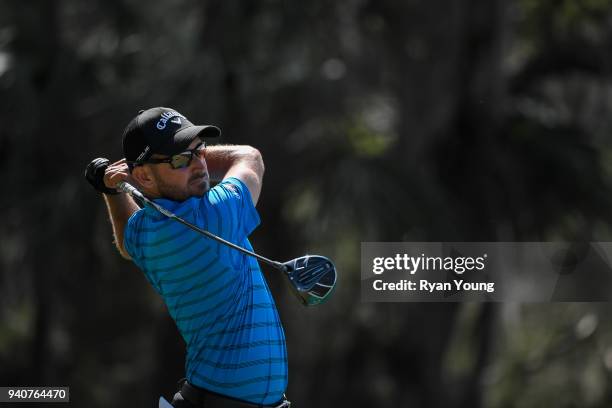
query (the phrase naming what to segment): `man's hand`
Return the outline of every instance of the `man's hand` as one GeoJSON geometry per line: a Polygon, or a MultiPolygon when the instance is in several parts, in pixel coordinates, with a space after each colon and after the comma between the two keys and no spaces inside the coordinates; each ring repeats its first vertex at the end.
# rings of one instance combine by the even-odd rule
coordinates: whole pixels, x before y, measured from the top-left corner
{"type": "Polygon", "coordinates": [[[125,158],[111,164],[106,168],[103,180],[105,187],[112,189],[116,191],[118,184],[122,181],[126,181],[131,184],[134,184],[131,178],[128,166],[125,158]]]}
{"type": "Polygon", "coordinates": [[[121,193],[115,189],[119,182],[126,180],[130,177],[128,167],[124,159],[111,164],[109,160],[105,158],[96,158],[89,163],[85,172],[85,177],[90,184],[98,191],[105,194],[114,195],[121,193]]]}
{"type": "Polygon", "coordinates": [[[110,217],[116,246],[121,255],[126,259],[130,259],[130,255],[126,250],[124,244],[124,233],[125,227],[130,216],[135,212],[139,210],[138,206],[130,196],[126,194],[119,195],[120,191],[117,190],[117,185],[122,181],[132,182],[128,166],[125,159],[123,159],[111,164],[109,160],[104,158],[96,158],[86,167],[85,176],[87,180],[96,190],[105,194],[104,197],[110,217]]]}

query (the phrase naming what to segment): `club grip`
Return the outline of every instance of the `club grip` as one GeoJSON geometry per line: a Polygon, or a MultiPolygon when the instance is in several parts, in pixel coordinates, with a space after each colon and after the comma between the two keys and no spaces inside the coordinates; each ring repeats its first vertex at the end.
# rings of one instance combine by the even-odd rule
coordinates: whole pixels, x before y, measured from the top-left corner
{"type": "Polygon", "coordinates": [[[140,191],[139,191],[129,183],[123,181],[119,183],[118,184],[118,189],[136,198],[144,201],[144,197],[140,191]]]}

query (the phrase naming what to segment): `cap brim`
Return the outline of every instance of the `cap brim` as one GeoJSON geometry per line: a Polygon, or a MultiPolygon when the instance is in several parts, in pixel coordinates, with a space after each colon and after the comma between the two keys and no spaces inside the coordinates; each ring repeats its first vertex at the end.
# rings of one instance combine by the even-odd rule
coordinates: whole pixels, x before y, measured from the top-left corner
{"type": "Polygon", "coordinates": [[[176,154],[187,150],[190,144],[198,137],[203,140],[205,138],[215,138],[220,136],[221,132],[218,127],[210,125],[194,125],[185,128],[177,132],[170,141],[159,148],[155,149],[155,153],[170,155],[176,154]]]}

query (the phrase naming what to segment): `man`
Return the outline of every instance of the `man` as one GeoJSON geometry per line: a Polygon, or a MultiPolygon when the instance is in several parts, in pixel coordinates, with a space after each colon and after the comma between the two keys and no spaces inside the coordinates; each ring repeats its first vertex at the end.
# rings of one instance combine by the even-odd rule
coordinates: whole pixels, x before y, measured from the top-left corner
{"type": "Polygon", "coordinates": [[[240,246],[252,249],[247,237],[260,222],[255,206],[261,191],[264,166],[260,153],[250,146],[205,146],[205,140],[220,136],[220,130],[213,126],[195,126],[174,109],[158,107],[142,111],[128,124],[123,135],[123,150],[125,158],[110,165],[107,159],[95,159],[87,168],[86,177],[94,187],[104,195],[113,229],[116,247],[123,257],[134,261],[163,299],[187,346],[186,380],[172,402],[173,407],[227,407],[288,406],[284,394],[287,384],[287,357],[284,333],[272,296],[255,259],[204,237],[148,207],[140,208],[129,195],[117,193],[118,182],[126,181],[136,186],[145,196],[190,222],[240,246]],[[210,189],[210,181],[220,183],[210,189]]]}

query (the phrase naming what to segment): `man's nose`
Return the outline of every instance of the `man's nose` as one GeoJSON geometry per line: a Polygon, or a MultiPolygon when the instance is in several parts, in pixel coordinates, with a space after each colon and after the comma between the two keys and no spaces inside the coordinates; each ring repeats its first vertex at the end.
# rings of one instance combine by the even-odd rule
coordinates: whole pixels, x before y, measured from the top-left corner
{"type": "Polygon", "coordinates": [[[192,166],[193,166],[198,169],[202,169],[207,170],[207,167],[206,162],[203,156],[204,155],[194,155],[192,162],[192,166]]]}

